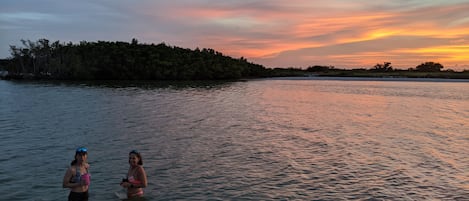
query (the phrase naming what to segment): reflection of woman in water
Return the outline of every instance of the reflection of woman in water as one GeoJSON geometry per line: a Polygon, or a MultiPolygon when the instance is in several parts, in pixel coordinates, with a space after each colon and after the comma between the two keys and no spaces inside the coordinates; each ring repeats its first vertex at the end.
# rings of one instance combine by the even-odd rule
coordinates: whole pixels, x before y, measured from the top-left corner
{"type": "Polygon", "coordinates": [[[127,188],[127,196],[130,200],[130,198],[138,197],[142,197],[144,193],[143,190],[147,185],[147,179],[145,171],[143,167],[142,166],[143,164],[141,155],[138,151],[134,150],[132,150],[129,154],[129,161],[130,167],[127,174],[127,178],[122,181],[120,185],[125,188],[127,188]]]}
{"type": "Polygon", "coordinates": [[[71,162],[71,166],[67,170],[64,176],[63,181],[63,188],[70,188],[70,193],[68,197],[69,201],[88,201],[89,178],[89,174],[88,170],[90,166],[87,162],[87,150],[85,147],[81,147],[76,150],[75,159],[71,162]]]}

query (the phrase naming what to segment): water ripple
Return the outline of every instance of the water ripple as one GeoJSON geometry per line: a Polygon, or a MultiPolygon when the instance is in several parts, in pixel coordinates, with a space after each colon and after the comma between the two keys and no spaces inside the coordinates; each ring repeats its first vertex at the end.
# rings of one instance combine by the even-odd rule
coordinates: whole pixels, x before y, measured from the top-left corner
{"type": "Polygon", "coordinates": [[[468,125],[469,119],[467,83],[432,83],[318,80],[262,80],[248,82],[197,84],[129,83],[122,85],[107,83],[68,84],[43,82],[23,83],[0,81],[0,129],[2,154],[0,159],[0,193],[6,200],[63,200],[69,191],[61,188],[62,177],[73,156],[75,147],[83,145],[88,146],[92,177],[90,193],[92,200],[116,200],[114,192],[121,190],[118,184],[128,169],[127,156],[129,150],[136,149],[142,152],[149,181],[145,194],[148,200],[466,200],[469,196],[469,161],[466,155],[469,151],[468,125]],[[29,186],[28,191],[11,191],[29,186]]]}

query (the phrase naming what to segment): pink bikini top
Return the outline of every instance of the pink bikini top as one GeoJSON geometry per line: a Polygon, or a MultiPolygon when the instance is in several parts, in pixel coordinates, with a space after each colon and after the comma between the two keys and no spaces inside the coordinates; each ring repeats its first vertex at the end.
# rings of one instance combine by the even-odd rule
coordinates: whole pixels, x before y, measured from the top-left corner
{"type": "Polygon", "coordinates": [[[140,184],[143,182],[135,179],[134,176],[129,176],[131,177],[128,177],[129,182],[133,184],[140,184]]]}

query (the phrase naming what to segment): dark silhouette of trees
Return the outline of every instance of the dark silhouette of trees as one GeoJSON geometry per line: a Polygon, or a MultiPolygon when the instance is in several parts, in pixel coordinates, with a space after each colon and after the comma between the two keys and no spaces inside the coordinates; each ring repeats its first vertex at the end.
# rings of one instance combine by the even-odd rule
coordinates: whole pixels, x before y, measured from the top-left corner
{"type": "Polygon", "coordinates": [[[369,69],[362,68],[349,70],[336,68],[332,66],[311,66],[306,69],[298,68],[280,68],[268,69],[261,65],[249,62],[243,57],[235,59],[209,48],[197,48],[193,50],[189,49],[166,45],[165,43],[155,44],[142,44],[136,39],[132,39],[130,43],[117,41],[113,42],[102,41],[92,42],[82,41],[76,44],[70,42],[64,43],[59,41],[51,42],[46,39],[39,39],[38,41],[22,40],[22,47],[10,46],[11,57],[0,60],[0,79],[52,79],[75,80],[206,80],[250,78],[254,77],[317,76],[327,76],[394,77],[444,77],[467,78],[467,71],[459,73],[449,70],[442,72],[443,67],[440,63],[428,62],[422,63],[414,69],[403,70],[393,69],[390,62],[379,63],[369,69]],[[437,72],[423,74],[420,72],[437,72]]]}
{"type": "Polygon", "coordinates": [[[383,72],[392,71],[393,69],[391,65],[391,62],[384,62],[383,64],[379,64],[379,63],[374,66],[371,70],[374,71],[383,72]]]}
{"type": "Polygon", "coordinates": [[[157,44],[140,44],[137,39],[132,39],[131,43],[125,42],[112,42],[102,41],[92,42],[82,41],[77,44],[56,42],[51,43],[46,39],[41,39],[35,42],[22,40],[23,47],[10,46],[11,57],[5,69],[9,72],[10,76],[20,78],[57,79],[84,80],[193,80],[216,79],[234,79],[265,76],[270,71],[261,65],[248,62],[245,58],[234,59],[212,49],[202,48],[193,50],[170,46],[163,43],[157,44]]]}
{"type": "Polygon", "coordinates": [[[421,64],[415,67],[417,71],[428,72],[437,72],[441,71],[441,69],[445,68],[440,63],[430,62],[426,62],[421,64]]]}
{"type": "Polygon", "coordinates": [[[332,70],[336,67],[332,66],[324,66],[314,65],[316,66],[311,66],[306,69],[306,71],[311,72],[328,72],[326,71],[332,70]]]}

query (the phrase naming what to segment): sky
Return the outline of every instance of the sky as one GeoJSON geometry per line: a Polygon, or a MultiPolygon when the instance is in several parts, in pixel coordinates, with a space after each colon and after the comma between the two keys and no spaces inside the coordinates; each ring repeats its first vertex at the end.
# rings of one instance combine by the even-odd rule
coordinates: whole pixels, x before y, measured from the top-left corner
{"type": "Polygon", "coordinates": [[[130,41],[135,37],[140,43],[156,44],[163,43],[184,48],[210,48],[234,58],[244,57],[251,62],[261,64],[267,67],[294,67],[305,68],[309,66],[320,65],[349,69],[358,68],[371,68],[378,63],[390,62],[394,68],[407,69],[429,61],[441,63],[447,69],[460,70],[469,69],[469,0],[287,0],[119,0],[2,0],[0,8],[0,58],[10,57],[9,45],[21,46],[21,39],[36,41],[43,38],[53,41],[70,42],[77,43],[81,41],[130,41]]]}

